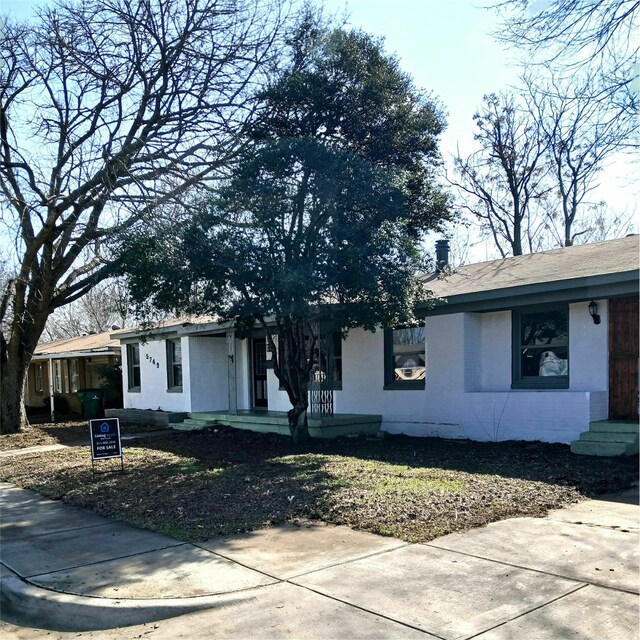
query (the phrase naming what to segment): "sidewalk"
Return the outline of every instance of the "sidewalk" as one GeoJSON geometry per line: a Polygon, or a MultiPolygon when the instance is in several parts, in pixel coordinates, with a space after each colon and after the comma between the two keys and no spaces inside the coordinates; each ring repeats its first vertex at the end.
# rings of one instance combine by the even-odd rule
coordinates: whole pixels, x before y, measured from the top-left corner
{"type": "Polygon", "coordinates": [[[584,502],[552,513],[546,519],[516,518],[420,545],[323,524],[290,525],[197,544],[189,544],[106,519],[7,484],[0,484],[2,638],[57,638],[248,639],[259,638],[396,638],[505,640],[515,638],[592,638],[617,640],[638,637],[639,541],[638,488],[619,496],[584,502]]]}

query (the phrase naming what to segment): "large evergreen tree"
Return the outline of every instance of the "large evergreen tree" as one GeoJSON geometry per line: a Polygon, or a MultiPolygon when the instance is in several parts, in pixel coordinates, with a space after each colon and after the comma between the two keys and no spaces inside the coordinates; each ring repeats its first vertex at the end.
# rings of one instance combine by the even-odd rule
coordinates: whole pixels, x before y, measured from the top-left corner
{"type": "Polygon", "coordinates": [[[204,203],[188,224],[171,225],[133,237],[126,243],[123,261],[129,271],[134,298],[165,309],[217,314],[246,327],[262,326],[274,356],[274,370],[292,405],[288,420],[293,438],[305,438],[309,380],[319,338],[318,319],[344,332],[355,325],[368,328],[409,321],[419,287],[415,277],[420,265],[419,241],[422,230],[433,229],[449,216],[446,196],[436,184],[434,173],[439,161],[437,138],[445,123],[437,102],[418,92],[393,58],[384,54],[380,44],[364,33],[325,29],[310,17],[302,23],[290,42],[291,54],[276,80],[261,95],[262,115],[232,177],[216,197],[204,203]]]}

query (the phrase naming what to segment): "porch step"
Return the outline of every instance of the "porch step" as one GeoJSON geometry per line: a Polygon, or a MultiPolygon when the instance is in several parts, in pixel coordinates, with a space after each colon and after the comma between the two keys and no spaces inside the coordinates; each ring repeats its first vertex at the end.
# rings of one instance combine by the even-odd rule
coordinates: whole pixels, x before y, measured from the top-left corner
{"type": "Polygon", "coordinates": [[[200,430],[213,427],[217,424],[214,420],[198,417],[187,417],[181,423],[176,423],[169,425],[176,430],[187,431],[200,430]]]}
{"type": "Polygon", "coordinates": [[[639,426],[638,422],[626,421],[595,421],[590,423],[589,428],[589,432],[602,432],[627,433],[638,434],[639,430],[639,426]]]}
{"type": "MultiPolygon", "coordinates": [[[[230,414],[224,411],[216,411],[192,413],[178,428],[188,429],[203,428],[207,426],[221,425],[264,433],[275,433],[286,436],[290,435],[287,413],[282,411],[251,411],[239,410],[234,414],[230,414]]],[[[376,435],[380,430],[383,416],[377,415],[349,414],[336,414],[329,417],[308,417],[309,434],[313,438],[331,438],[354,435],[376,435]]]]}
{"type": "Polygon", "coordinates": [[[581,433],[579,439],[571,442],[571,451],[576,454],[581,455],[608,456],[629,456],[638,454],[640,437],[637,423],[631,422],[598,421],[590,424],[589,431],[581,433]]]}
{"type": "Polygon", "coordinates": [[[638,442],[638,434],[623,432],[619,433],[613,432],[606,432],[588,431],[580,434],[579,440],[583,441],[602,442],[636,443],[638,442]]]}
{"type": "Polygon", "coordinates": [[[603,456],[630,456],[638,453],[638,447],[637,443],[633,444],[618,442],[596,442],[580,440],[576,440],[571,443],[571,452],[580,455],[603,456]]]}

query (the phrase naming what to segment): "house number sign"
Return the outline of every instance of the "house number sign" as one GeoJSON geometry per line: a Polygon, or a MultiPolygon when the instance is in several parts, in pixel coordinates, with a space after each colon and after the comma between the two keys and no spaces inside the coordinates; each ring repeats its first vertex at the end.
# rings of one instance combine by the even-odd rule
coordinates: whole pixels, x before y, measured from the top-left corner
{"type": "Polygon", "coordinates": [[[146,354],[146,359],[151,362],[151,364],[156,366],[156,368],[159,368],[160,364],[160,363],[155,360],[156,359],[152,357],[148,354],[146,354]]]}

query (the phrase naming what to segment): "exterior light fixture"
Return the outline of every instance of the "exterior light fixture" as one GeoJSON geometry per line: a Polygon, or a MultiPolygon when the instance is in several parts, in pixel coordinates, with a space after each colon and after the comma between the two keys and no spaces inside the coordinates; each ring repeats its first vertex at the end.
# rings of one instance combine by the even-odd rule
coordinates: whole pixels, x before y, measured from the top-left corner
{"type": "Polygon", "coordinates": [[[598,314],[598,309],[597,304],[593,299],[588,306],[589,313],[593,320],[596,325],[601,323],[601,318],[598,314]]]}

